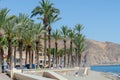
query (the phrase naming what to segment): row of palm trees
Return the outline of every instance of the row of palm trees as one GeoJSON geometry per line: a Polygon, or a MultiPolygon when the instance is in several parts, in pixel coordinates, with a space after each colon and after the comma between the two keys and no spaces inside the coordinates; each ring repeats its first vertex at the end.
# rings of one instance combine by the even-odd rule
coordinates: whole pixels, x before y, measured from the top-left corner
{"type": "MultiPolygon", "coordinates": [[[[27,48],[26,49],[26,60],[27,58],[28,53],[30,58],[31,57],[32,58],[32,53],[30,53],[34,51],[34,48],[36,44],[36,51],[37,55],[40,49],[37,49],[42,46],[40,44],[39,46],[39,41],[41,38],[42,33],[46,32],[44,31],[42,26],[41,24],[37,24],[31,19],[30,19],[28,15],[20,13],[19,16],[12,15],[8,15],[9,10],[5,8],[6,9],[1,9],[0,12],[0,48],[1,54],[0,52],[1,57],[1,61],[0,62],[4,62],[3,61],[2,57],[3,58],[4,51],[4,47],[5,45],[8,49],[8,51],[7,62],[11,62],[9,63],[12,64],[13,58],[12,53],[13,51],[14,50],[14,55],[16,55],[15,52],[16,54],[16,48],[20,49],[19,50],[20,56],[20,66],[22,69],[22,55],[23,47],[27,48]],[[33,44],[34,42],[35,44],[33,44]],[[13,48],[14,46],[14,49],[13,48]]],[[[30,59],[29,60],[30,65],[31,63],[30,67],[32,67],[32,59],[30,59]]],[[[39,56],[38,55],[37,60],[39,60],[39,56]]],[[[37,62],[38,64],[40,63],[38,62],[37,62]]],[[[16,56],[14,58],[15,59],[16,56]]]]}
{"type": "Polygon", "coordinates": [[[85,40],[85,36],[80,32],[83,30],[83,26],[80,24],[76,25],[73,29],[69,29],[67,26],[63,26],[62,25],[61,30],[57,30],[53,31],[52,36],[55,42],[55,52],[56,64],[60,63],[57,61],[60,61],[56,58],[62,55],[63,57],[64,63],[64,67],[67,67],[80,66],[81,60],[81,55],[85,49],[84,44],[85,40]],[[58,46],[59,40],[63,40],[64,46],[62,50],[61,48],[58,52],[57,49],[58,51],[58,46]],[[69,45],[66,46],[66,42],[69,41],[69,45]],[[73,60],[73,56],[74,58],[77,60],[73,60]]]}
{"type": "MultiPolygon", "coordinates": [[[[9,11],[7,8],[1,9],[0,10],[0,67],[2,67],[3,57],[4,52],[4,48],[8,47],[8,53],[7,62],[10,62],[11,65],[14,59],[14,62],[16,58],[16,51],[18,48],[20,55],[20,67],[22,70],[22,53],[24,49],[26,52],[26,57],[25,64],[28,64],[27,60],[29,56],[29,60],[30,68],[32,68],[33,58],[33,53],[35,50],[36,56],[37,69],[39,66],[39,51],[42,51],[43,48],[44,50],[44,67],[46,64],[46,57],[48,53],[49,63],[49,68],[51,64],[51,53],[53,52],[51,46],[51,36],[54,38],[55,42],[54,57],[55,60],[56,58],[56,66],[58,63],[58,53],[62,56],[64,57],[64,67],[70,66],[71,68],[74,63],[73,60],[73,42],[75,46],[76,56],[76,66],[80,65],[81,55],[81,54],[84,50],[84,45],[85,37],[81,32],[83,28],[83,26],[79,24],[74,27],[76,28],[72,29],[68,29],[68,27],[67,26],[63,26],[61,27],[61,31],[57,30],[53,31],[52,34],[52,36],[51,33],[52,29],[51,24],[59,20],[60,19],[59,14],[60,13],[59,9],[54,8],[52,3],[48,0],[43,0],[40,2],[40,6],[35,7],[35,9],[33,9],[31,17],[38,15],[39,15],[38,20],[42,21],[43,23],[44,24],[39,23],[35,23],[28,15],[21,13],[17,16],[13,15],[8,15],[9,11]],[[58,51],[58,40],[59,40],[62,39],[64,43],[64,50],[60,51],[58,51]],[[68,46],[67,48],[66,44],[68,38],[70,41],[70,49],[69,47],[70,52],[69,53],[67,52],[68,46]],[[44,48],[43,47],[41,44],[41,39],[44,39],[44,48]],[[12,54],[14,51],[14,58],[12,54]],[[48,44],[45,42],[47,42],[48,39],[48,44]],[[48,45],[48,49],[46,46],[48,45]],[[43,36],[44,33],[44,38],[43,36]],[[67,64],[68,62],[68,66],[67,64]]],[[[12,65],[11,66],[12,68],[12,65]]]]}

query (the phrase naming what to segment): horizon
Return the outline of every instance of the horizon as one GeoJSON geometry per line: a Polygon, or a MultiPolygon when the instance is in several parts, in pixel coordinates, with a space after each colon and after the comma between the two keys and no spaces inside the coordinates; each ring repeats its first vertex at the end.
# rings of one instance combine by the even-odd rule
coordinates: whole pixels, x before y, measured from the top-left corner
{"type": "MultiPolygon", "coordinates": [[[[70,27],[74,27],[77,24],[81,23],[84,27],[83,33],[86,37],[88,39],[105,42],[108,41],[108,42],[112,42],[120,44],[120,39],[118,35],[120,34],[120,30],[119,32],[120,26],[119,28],[120,22],[120,13],[119,9],[120,5],[119,6],[120,1],[118,0],[113,1],[113,0],[110,1],[106,0],[107,1],[102,0],[98,1],[94,0],[88,1],[81,1],[83,0],[77,1],[66,1],[58,0],[60,1],[52,0],[51,1],[53,4],[54,2],[54,7],[58,8],[61,11],[60,16],[62,19],[51,25],[54,29],[58,28],[59,30],[62,25],[67,25],[70,29],[70,27]],[[65,3],[67,4],[62,4],[65,3]]],[[[11,10],[10,11],[9,14],[13,14],[18,15],[20,13],[25,13],[29,15],[29,16],[31,15],[31,11],[38,5],[40,4],[38,2],[41,0],[29,0],[31,1],[23,0],[0,0],[0,8],[6,8],[6,7],[11,10]]],[[[37,22],[39,22],[40,21],[36,21],[36,17],[35,17],[31,19],[33,19],[37,22]]]]}

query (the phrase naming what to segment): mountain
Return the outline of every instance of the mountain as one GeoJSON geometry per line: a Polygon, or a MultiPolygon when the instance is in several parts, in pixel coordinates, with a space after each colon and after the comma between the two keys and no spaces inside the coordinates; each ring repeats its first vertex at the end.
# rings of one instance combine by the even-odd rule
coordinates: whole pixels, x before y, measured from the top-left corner
{"type": "Polygon", "coordinates": [[[93,40],[86,40],[85,45],[86,50],[84,52],[82,55],[82,62],[83,62],[85,66],[96,65],[110,65],[113,64],[111,65],[116,64],[120,64],[120,44],[118,44],[110,42],[101,42],[93,40]]]}
{"type": "MultiPolygon", "coordinates": [[[[82,54],[82,63],[85,63],[82,65],[86,66],[95,65],[107,65],[120,64],[120,44],[115,43],[111,42],[103,42],[92,40],[87,39],[85,42],[85,50],[82,54]]],[[[58,49],[63,49],[64,47],[64,45],[63,40],[58,40],[58,49]]],[[[55,46],[54,40],[52,37],[51,42],[51,48],[54,48],[55,46]]],[[[70,42],[68,39],[66,42],[67,48],[71,47],[70,46],[70,42]]],[[[43,42],[44,44],[43,40],[42,43],[41,41],[42,45],[44,45],[43,42]]],[[[73,47],[75,46],[73,43],[73,47]]],[[[47,46],[48,48],[48,45],[47,46]]]]}

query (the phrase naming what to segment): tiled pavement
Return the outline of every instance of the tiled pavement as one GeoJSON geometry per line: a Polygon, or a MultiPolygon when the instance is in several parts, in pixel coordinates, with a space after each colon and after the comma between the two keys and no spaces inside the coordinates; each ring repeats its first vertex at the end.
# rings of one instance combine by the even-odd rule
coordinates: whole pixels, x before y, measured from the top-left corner
{"type": "Polygon", "coordinates": [[[13,80],[11,78],[4,73],[0,73],[0,80],[13,80]]]}

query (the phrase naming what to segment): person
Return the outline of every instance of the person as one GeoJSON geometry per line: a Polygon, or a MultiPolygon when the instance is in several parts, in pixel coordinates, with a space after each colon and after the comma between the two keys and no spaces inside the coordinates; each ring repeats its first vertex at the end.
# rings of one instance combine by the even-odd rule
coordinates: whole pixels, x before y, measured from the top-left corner
{"type": "Polygon", "coordinates": [[[4,62],[2,62],[2,73],[4,73],[4,62]]]}
{"type": "Polygon", "coordinates": [[[84,73],[84,75],[88,75],[88,67],[86,67],[84,73]]]}
{"type": "Polygon", "coordinates": [[[4,61],[4,72],[7,68],[7,63],[8,62],[4,61]]]}

